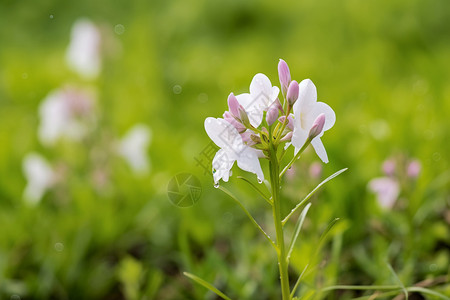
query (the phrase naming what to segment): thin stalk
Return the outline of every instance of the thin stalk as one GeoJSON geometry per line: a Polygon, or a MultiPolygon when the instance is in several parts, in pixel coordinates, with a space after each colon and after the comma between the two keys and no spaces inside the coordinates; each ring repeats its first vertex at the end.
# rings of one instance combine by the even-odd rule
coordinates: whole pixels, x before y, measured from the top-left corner
{"type": "Polygon", "coordinates": [[[312,139],[308,138],[304,145],[302,147],[290,162],[286,166],[280,174],[279,177],[280,179],[285,173],[292,165],[300,156],[302,153],[307,147],[310,144],[311,140],[312,139]]]}
{"type": "Polygon", "coordinates": [[[273,214],[276,232],[276,239],[278,251],[277,252],[278,261],[280,276],[282,295],[282,300],[291,300],[290,291],[288,275],[288,266],[285,247],[283,229],[281,214],[280,191],[280,187],[279,168],[276,150],[276,146],[271,143],[269,156],[270,162],[270,178],[272,191],[273,207],[273,214]]]}

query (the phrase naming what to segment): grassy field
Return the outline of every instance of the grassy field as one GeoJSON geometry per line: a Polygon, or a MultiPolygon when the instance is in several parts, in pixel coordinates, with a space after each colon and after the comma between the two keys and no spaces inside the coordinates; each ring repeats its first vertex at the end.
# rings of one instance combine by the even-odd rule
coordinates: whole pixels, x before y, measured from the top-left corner
{"type": "MultiPolygon", "coordinates": [[[[336,290],[320,292],[325,287],[336,285],[397,285],[423,287],[450,298],[450,120],[450,4],[447,0],[313,1],[208,1],[204,0],[176,1],[22,1],[2,0],[0,10],[0,299],[217,299],[214,295],[182,275],[187,270],[214,284],[233,299],[279,299],[279,278],[275,252],[229,197],[213,187],[212,177],[198,162],[211,144],[203,125],[206,116],[222,117],[229,93],[246,93],[253,75],[264,73],[278,86],[277,64],[280,58],[286,60],[296,81],[310,77],[317,87],[319,100],[331,105],[337,116],[336,124],[323,138],[330,162],[311,174],[320,161],[310,148],[283,184],[283,209],[287,212],[322,180],[344,167],[349,170],[332,181],[315,195],[289,270],[293,282],[307,264],[314,265],[303,279],[297,295],[307,299],[350,299],[379,293],[380,299],[392,299],[403,292],[386,295],[376,290],[336,290]],[[42,139],[43,104],[50,94],[68,90],[85,100],[85,106],[71,106],[73,122],[67,132],[49,143],[42,139]],[[99,41],[96,48],[98,72],[84,73],[70,66],[66,58],[74,23],[81,20],[95,26],[99,41]],[[170,180],[179,173],[193,174],[200,182],[202,193],[196,204],[182,209],[170,203],[167,190],[170,180]],[[382,207],[369,187],[372,179],[385,176],[386,159],[396,162],[391,177],[401,189],[393,207],[382,207]],[[129,153],[123,142],[137,123],[142,129],[129,153]],[[316,254],[320,235],[334,218],[341,218],[316,254]],[[418,175],[408,176],[408,165],[412,160],[421,163],[418,175]],[[42,190],[26,196],[31,176],[42,190]],[[31,157],[35,167],[26,167],[26,159],[31,157]],[[141,160],[129,163],[130,157],[141,160]]],[[[235,167],[230,181],[222,185],[235,193],[269,233],[273,230],[266,204],[237,174],[256,182],[256,177],[235,167]]],[[[443,299],[421,291],[411,293],[409,299],[443,299]]],[[[49,129],[60,128],[62,123],[50,123],[49,129]]]]}

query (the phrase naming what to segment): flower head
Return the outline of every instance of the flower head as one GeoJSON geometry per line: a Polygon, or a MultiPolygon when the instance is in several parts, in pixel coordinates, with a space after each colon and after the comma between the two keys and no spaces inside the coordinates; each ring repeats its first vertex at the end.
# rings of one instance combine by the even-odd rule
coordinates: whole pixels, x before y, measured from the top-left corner
{"type": "Polygon", "coordinates": [[[293,144],[297,153],[305,143],[307,141],[309,134],[314,122],[319,115],[323,113],[325,117],[325,121],[323,126],[323,130],[312,139],[311,144],[319,157],[323,162],[328,163],[328,159],[326,151],[320,138],[326,130],[328,130],[334,125],[336,118],[334,111],[326,104],[322,102],[317,102],[317,92],[315,87],[311,80],[305,79],[299,83],[299,96],[293,107],[294,115],[294,127],[292,141],[292,146],[293,144]]]}
{"type": "Polygon", "coordinates": [[[240,104],[245,110],[249,118],[250,124],[255,127],[258,127],[261,123],[263,118],[263,114],[266,109],[277,99],[279,92],[279,88],[272,85],[268,77],[263,74],[259,73],[254,76],[250,85],[250,93],[246,93],[242,94],[236,96],[240,104]]]}
{"type": "Polygon", "coordinates": [[[258,158],[260,151],[257,150],[245,145],[241,136],[234,126],[223,119],[210,117],[206,119],[204,124],[207,134],[216,145],[221,148],[216,154],[212,162],[213,168],[213,175],[215,184],[218,184],[219,180],[221,179],[227,182],[229,178],[231,169],[235,161],[236,161],[239,168],[257,175],[258,179],[263,180],[264,176],[258,158]]]}

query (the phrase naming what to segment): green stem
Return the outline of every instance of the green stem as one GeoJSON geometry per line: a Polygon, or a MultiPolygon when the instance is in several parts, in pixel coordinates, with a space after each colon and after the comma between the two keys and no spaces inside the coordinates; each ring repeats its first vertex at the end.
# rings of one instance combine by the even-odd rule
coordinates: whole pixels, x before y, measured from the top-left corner
{"type": "Polygon", "coordinates": [[[300,156],[307,147],[311,142],[311,139],[308,138],[304,145],[302,147],[290,162],[286,166],[280,174],[279,177],[280,179],[285,173],[293,164],[300,156]]]}
{"type": "Polygon", "coordinates": [[[277,253],[282,293],[282,300],[291,300],[288,273],[288,264],[286,254],[284,239],[283,228],[281,216],[280,189],[279,166],[277,156],[277,150],[275,145],[271,144],[270,147],[269,160],[270,158],[270,178],[272,191],[273,207],[273,214],[276,232],[276,240],[278,249],[277,253]]]}

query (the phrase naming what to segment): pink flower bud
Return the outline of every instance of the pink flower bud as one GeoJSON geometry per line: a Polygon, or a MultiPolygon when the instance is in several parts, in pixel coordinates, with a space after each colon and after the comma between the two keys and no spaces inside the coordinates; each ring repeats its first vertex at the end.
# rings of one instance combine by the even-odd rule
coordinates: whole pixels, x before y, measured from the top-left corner
{"type": "Polygon", "coordinates": [[[321,133],[323,129],[325,121],[325,115],[326,114],[322,113],[314,121],[309,133],[309,139],[313,139],[321,133]]]}
{"type": "Polygon", "coordinates": [[[230,94],[228,97],[228,101],[227,99],[229,110],[235,117],[239,117],[239,105],[240,105],[237,99],[234,95],[235,94],[231,93],[230,94]]]}
{"type": "Polygon", "coordinates": [[[238,110],[239,116],[239,118],[244,126],[249,127],[251,126],[247,112],[245,110],[242,105],[240,105],[238,110]]]}
{"type": "Polygon", "coordinates": [[[273,104],[271,105],[276,105],[279,110],[282,114],[286,114],[285,113],[282,106],[280,101],[278,97],[277,98],[273,104]]]}
{"type": "Polygon", "coordinates": [[[246,127],[242,124],[236,120],[236,119],[230,112],[226,111],[223,115],[224,120],[225,120],[236,128],[240,134],[246,130],[246,127]]]}
{"type": "Polygon", "coordinates": [[[413,160],[408,164],[407,171],[407,176],[411,178],[417,178],[420,173],[421,169],[421,165],[419,161],[417,160],[413,160]]]}
{"type": "MultiPolygon", "coordinates": [[[[291,129],[289,130],[294,130],[294,122],[291,114],[290,116],[289,114],[288,119],[287,128],[291,129]]],[[[284,123],[284,122],[286,118],[285,116],[281,116],[278,120],[280,121],[278,122],[284,123]]]]}
{"type": "Polygon", "coordinates": [[[279,110],[275,102],[268,108],[268,110],[266,116],[266,120],[268,125],[270,126],[277,120],[279,112],[279,110]]]}
{"type": "Polygon", "coordinates": [[[286,95],[288,88],[289,85],[291,81],[291,77],[289,68],[287,64],[284,60],[280,59],[278,66],[278,68],[279,78],[282,90],[283,95],[286,95]]]}
{"type": "Polygon", "coordinates": [[[291,106],[295,103],[299,95],[299,85],[297,81],[293,80],[290,84],[288,89],[287,92],[286,98],[291,106]]]}
{"type": "Polygon", "coordinates": [[[291,141],[293,134],[293,132],[291,131],[289,132],[285,135],[285,136],[280,139],[281,142],[290,141],[291,141]]]}

